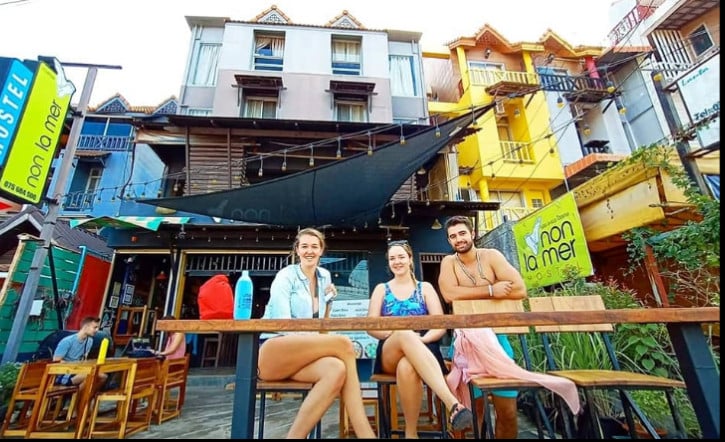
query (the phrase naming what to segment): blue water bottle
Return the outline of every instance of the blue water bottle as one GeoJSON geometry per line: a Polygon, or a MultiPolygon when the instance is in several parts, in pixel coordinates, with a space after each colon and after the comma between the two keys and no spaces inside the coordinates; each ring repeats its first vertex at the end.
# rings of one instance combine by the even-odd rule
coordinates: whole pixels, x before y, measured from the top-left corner
{"type": "Polygon", "coordinates": [[[242,275],[236,282],[234,301],[234,320],[243,320],[251,318],[251,314],[253,302],[253,283],[250,277],[248,270],[243,270],[242,275]]]}

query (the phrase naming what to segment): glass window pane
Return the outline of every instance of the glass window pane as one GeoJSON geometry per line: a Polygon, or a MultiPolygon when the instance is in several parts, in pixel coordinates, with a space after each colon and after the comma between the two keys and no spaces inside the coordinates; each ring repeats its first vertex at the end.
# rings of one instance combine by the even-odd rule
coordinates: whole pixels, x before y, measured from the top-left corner
{"type": "Polygon", "coordinates": [[[391,55],[389,59],[391,90],[392,96],[416,96],[416,88],[415,79],[413,71],[413,58],[409,56],[405,56],[391,55]]]}

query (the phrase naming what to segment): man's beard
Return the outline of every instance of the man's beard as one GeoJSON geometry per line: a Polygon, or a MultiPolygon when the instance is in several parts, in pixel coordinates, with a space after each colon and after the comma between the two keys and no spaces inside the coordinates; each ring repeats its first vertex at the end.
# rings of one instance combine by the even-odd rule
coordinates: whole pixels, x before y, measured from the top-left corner
{"type": "Polygon", "coordinates": [[[454,247],[456,253],[460,253],[462,254],[466,253],[471,250],[473,246],[473,242],[465,242],[463,245],[454,247]]]}

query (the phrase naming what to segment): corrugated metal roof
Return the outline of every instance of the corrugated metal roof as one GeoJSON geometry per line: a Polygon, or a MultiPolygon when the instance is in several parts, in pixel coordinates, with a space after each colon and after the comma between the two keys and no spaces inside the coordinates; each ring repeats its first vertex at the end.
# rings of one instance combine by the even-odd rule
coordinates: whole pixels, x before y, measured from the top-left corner
{"type": "MultiPolygon", "coordinates": [[[[86,247],[87,252],[106,260],[110,261],[114,251],[107,246],[105,239],[96,234],[81,228],[71,228],[68,221],[64,219],[58,219],[55,226],[52,237],[53,242],[59,246],[81,252],[81,245],[86,247]]],[[[0,223],[0,241],[6,249],[11,242],[17,242],[17,235],[24,233],[38,237],[43,224],[45,214],[35,206],[28,206],[21,211],[0,223]]]]}

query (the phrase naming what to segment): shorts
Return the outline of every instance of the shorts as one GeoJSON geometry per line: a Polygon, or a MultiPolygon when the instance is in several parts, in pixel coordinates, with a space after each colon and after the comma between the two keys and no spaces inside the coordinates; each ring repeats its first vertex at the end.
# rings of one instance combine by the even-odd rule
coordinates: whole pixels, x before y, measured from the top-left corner
{"type": "MultiPolygon", "coordinates": [[[[497,334],[496,337],[506,353],[513,359],[514,352],[512,347],[508,339],[507,335],[503,334],[497,334]]],[[[491,392],[494,396],[506,398],[516,398],[518,394],[518,390],[500,390],[491,392]]],[[[482,391],[476,387],[474,390],[474,398],[478,398],[482,397],[482,391]]],[[[453,352],[454,346],[452,340],[450,347],[449,356],[452,360],[453,357],[453,352]]]]}
{"type": "Polygon", "coordinates": [[[68,386],[72,386],[73,384],[72,379],[74,375],[69,374],[65,374],[55,379],[55,384],[57,385],[68,386]]]}

